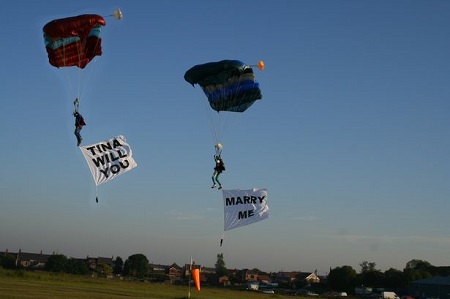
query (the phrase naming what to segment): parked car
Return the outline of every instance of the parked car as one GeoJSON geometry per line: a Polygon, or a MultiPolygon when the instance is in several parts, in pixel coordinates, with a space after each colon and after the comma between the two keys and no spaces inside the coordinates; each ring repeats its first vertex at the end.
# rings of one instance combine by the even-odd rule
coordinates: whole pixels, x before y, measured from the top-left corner
{"type": "Polygon", "coordinates": [[[271,289],[265,289],[261,291],[262,293],[269,294],[274,294],[274,291],[271,289]]]}
{"type": "Polygon", "coordinates": [[[381,298],[384,299],[401,299],[398,296],[395,292],[383,291],[381,294],[381,298]]]}
{"type": "Polygon", "coordinates": [[[330,292],[323,293],[322,296],[327,297],[333,298],[338,296],[338,292],[334,291],[328,291],[330,292]]]}
{"type": "Polygon", "coordinates": [[[318,294],[308,290],[304,289],[298,289],[297,292],[298,295],[307,296],[315,297],[319,295],[318,294]]]}
{"type": "Polygon", "coordinates": [[[323,294],[322,295],[322,296],[327,297],[346,297],[348,296],[346,292],[338,292],[334,291],[330,291],[328,292],[327,292],[323,294]]]}

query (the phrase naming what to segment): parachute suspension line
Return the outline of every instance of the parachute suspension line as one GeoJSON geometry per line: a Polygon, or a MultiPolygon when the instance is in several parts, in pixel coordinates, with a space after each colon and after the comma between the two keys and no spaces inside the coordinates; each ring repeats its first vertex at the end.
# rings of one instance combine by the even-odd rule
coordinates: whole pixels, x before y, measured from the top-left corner
{"type": "MultiPolygon", "coordinates": [[[[82,76],[82,70],[83,69],[79,68],[77,70],[78,75],[77,86],[77,97],[79,100],[81,96],[80,92],[81,88],[82,76]]],[[[77,47],[78,55],[78,61],[79,65],[81,65],[81,61],[82,53],[84,52],[83,49],[84,48],[86,47],[86,40],[82,46],[83,47],[77,47]]]]}
{"type": "MultiPolygon", "coordinates": [[[[65,78],[68,90],[68,95],[72,100],[73,98],[74,92],[73,79],[74,81],[73,74],[71,77],[71,73],[73,73],[73,70],[67,65],[66,64],[67,58],[65,45],[62,46],[63,52],[63,66],[61,66],[63,75],[65,78]]],[[[80,70],[78,70],[77,89],[75,97],[75,101],[73,102],[75,110],[76,111],[78,111],[79,106],[80,92],[79,93],[80,87],[80,70]],[[77,103],[74,102],[76,101],[77,103]]],[[[80,51],[78,48],[78,58],[79,56],[80,57],[80,51]]],[[[79,63],[80,62],[80,58],[79,59],[79,63]]]]}
{"type": "Polygon", "coordinates": [[[220,142],[220,137],[221,137],[217,129],[217,119],[215,122],[215,114],[219,112],[212,110],[210,106],[208,101],[204,101],[202,97],[198,97],[202,100],[205,110],[205,114],[206,113],[210,129],[214,144],[215,145],[220,142]]]}
{"type": "MultiPolygon", "coordinates": [[[[71,70],[72,72],[74,71],[69,69],[71,68],[67,68],[66,72],[67,76],[68,84],[70,88],[69,92],[70,96],[74,100],[73,102],[74,106],[74,111],[78,112],[79,109],[80,91],[81,70],[79,68],[77,71],[75,98],[74,99],[73,98],[74,94],[74,91],[71,84],[71,79],[74,80],[74,79],[75,78],[70,78],[70,74],[71,70]]],[[[77,47],[78,63],[79,65],[81,62],[81,51],[80,47],[77,47]]],[[[66,57],[64,57],[64,64],[66,61],[66,57]]],[[[72,76],[73,77],[74,73],[72,76]]]]}
{"type": "MultiPolygon", "coordinates": [[[[89,65],[86,65],[84,69],[78,68],[77,69],[77,89],[76,100],[79,102],[82,97],[84,92],[92,74],[92,66],[91,64],[95,63],[96,59],[96,57],[94,57],[89,65]]],[[[82,48],[86,48],[86,44],[86,40],[83,46],[84,47],[78,47],[78,62],[81,66],[82,48]]],[[[97,41],[94,50],[95,53],[100,41],[97,41]]],[[[79,108],[79,103],[78,106],[79,108]]]]}
{"type": "MultiPolygon", "coordinates": [[[[233,131],[239,123],[240,117],[239,112],[222,111],[218,112],[214,110],[209,109],[212,120],[217,122],[212,126],[216,131],[215,141],[215,145],[220,144],[228,133],[233,131]]],[[[242,103],[243,95],[241,99],[234,98],[233,100],[238,103],[242,103]]],[[[221,96],[221,98],[226,98],[227,94],[226,96],[225,91],[221,96]]]]}
{"type": "Polygon", "coordinates": [[[63,59],[64,65],[62,66],[65,79],[67,83],[68,89],[68,94],[71,95],[73,94],[73,88],[72,83],[70,77],[70,72],[66,64],[66,48],[64,44],[63,47],[63,59]]]}
{"type": "MultiPolygon", "coordinates": [[[[205,105],[207,112],[208,115],[210,119],[211,129],[213,137],[214,146],[218,146],[217,145],[222,143],[225,135],[225,132],[227,121],[229,114],[227,111],[217,111],[211,108],[209,101],[205,101],[205,105]]],[[[220,155],[221,149],[220,152],[215,153],[220,155]]],[[[225,97],[225,94],[220,97],[225,97]]]]}
{"type": "Polygon", "coordinates": [[[208,107],[206,107],[209,118],[214,145],[217,149],[218,144],[220,147],[220,152],[219,152],[215,154],[220,154],[224,136],[225,136],[226,121],[229,113],[222,111],[219,112],[214,110],[209,107],[209,102],[206,102],[208,107]]]}
{"type": "Polygon", "coordinates": [[[222,149],[223,147],[221,143],[216,143],[215,147],[214,145],[215,149],[215,155],[217,156],[221,156],[222,149]]]}
{"type": "MultiPolygon", "coordinates": [[[[220,125],[219,127],[220,122],[218,119],[219,116],[220,118],[220,114],[217,112],[212,110],[208,107],[205,108],[209,111],[207,111],[208,119],[209,117],[210,128],[214,145],[220,142],[221,138],[220,125]]],[[[209,103],[208,103],[205,105],[209,105],[209,103]]]]}
{"type": "MultiPolygon", "coordinates": [[[[217,112],[215,111],[207,111],[208,119],[210,126],[211,133],[214,145],[220,142],[220,135],[217,126],[217,121],[214,120],[214,115],[212,114],[217,112]]],[[[208,109],[208,107],[205,108],[208,109]]]]}
{"type": "MultiPolygon", "coordinates": [[[[87,83],[85,82],[89,82],[92,74],[92,67],[95,62],[96,62],[97,58],[95,55],[91,60],[90,65],[86,65],[84,71],[80,68],[78,69],[79,73],[78,84],[78,90],[77,94],[79,99],[81,98],[86,88],[87,83]],[[83,74],[83,79],[82,77],[83,74]]],[[[117,19],[117,20],[121,20],[123,18],[123,14],[119,8],[117,8],[111,15],[107,15],[113,17],[117,19]]],[[[101,39],[97,39],[99,40],[96,40],[95,46],[92,53],[96,53],[100,43],[101,43],[101,39]]],[[[79,60],[79,64],[81,64],[81,61],[80,56],[81,58],[80,52],[85,52],[80,50],[82,50],[82,48],[78,48],[79,56],[78,54],[79,60]]],[[[86,39],[83,44],[83,48],[86,48],[87,39],[86,39]]],[[[100,33],[102,29],[102,27],[98,26],[97,28],[100,33]]]]}

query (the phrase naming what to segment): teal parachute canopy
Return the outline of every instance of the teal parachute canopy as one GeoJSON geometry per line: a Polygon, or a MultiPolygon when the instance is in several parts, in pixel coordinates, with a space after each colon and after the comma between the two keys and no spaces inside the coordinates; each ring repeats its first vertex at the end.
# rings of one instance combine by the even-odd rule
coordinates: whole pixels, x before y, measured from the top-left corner
{"type": "Polygon", "coordinates": [[[252,67],[238,60],[224,60],[216,62],[211,62],[194,66],[185,73],[184,78],[187,82],[193,85],[197,84],[200,85],[207,98],[212,109],[218,112],[220,111],[243,112],[249,108],[255,101],[262,98],[262,94],[258,82],[256,82],[252,67]]]}

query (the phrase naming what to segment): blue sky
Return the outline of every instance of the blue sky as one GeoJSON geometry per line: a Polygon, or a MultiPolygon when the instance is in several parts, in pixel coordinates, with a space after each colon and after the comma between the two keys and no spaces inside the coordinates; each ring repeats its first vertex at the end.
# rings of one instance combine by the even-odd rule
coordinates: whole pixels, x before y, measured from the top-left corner
{"type": "Polygon", "coordinates": [[[410,259],[422,259],[438,266],[447,265],[450,252],[450,140],[448,136],[450,104],[450,1],[325,1],[133,1],[30,1],[9,1],[2,8],[1,87],[0,250],[36,252],[59,252],[69,256],[120,256],[125,259],[131,254],[144,253],[152,263],[183,264],[192,256],[199,264],[213,266],[219,253],[223,253],[228,268],[257,268],[267,271],[291,270],[328,272],[330,268],[349,264],[357,270],[362,261],[375,262],[379,270],[402,269],[410,259]],[[226,189],[267,188],[271,217],[267,220],[227,232],[223,246],[218,247],[223,228],[223,205],[221,192],[210,189],[214,149],[205,97],[198,87],[193,89],[183,78],[185,71],[194,65],[224,59],[238,59],[252,65],[263,59],[267,69],[255,72],[264,97],[243,114],[233,115],[223,139],[223,156],[227,169],[220,178],[226,189]],[[85,145],[124,134],[132,149],[138,168],[98,187],[99,203],[95,203],[95,185],[73,134],[72,102],[76,91],[70,80],[74,74],[49,66],[42,36],[42,27],[50,20],[87,13],[109,15],[118,6],[123,11],[124,19],[117,21],[109,17],[103,32],[103,54],[85,69],[80,109],[88,124],[82,131],[85,145]]]}

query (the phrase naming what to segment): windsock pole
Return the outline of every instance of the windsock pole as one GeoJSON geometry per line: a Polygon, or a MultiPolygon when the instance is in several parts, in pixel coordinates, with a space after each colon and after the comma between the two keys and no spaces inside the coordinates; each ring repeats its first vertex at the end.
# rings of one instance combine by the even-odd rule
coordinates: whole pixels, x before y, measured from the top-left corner
{"type": "Polygon", "coordinates": [[[192,256],[190,259],[189,274],[188,290],[188,298],[190,298],[190,293],[191,283],[192,269],[192,265],[193,261],[192,260],[192,256]]]}

